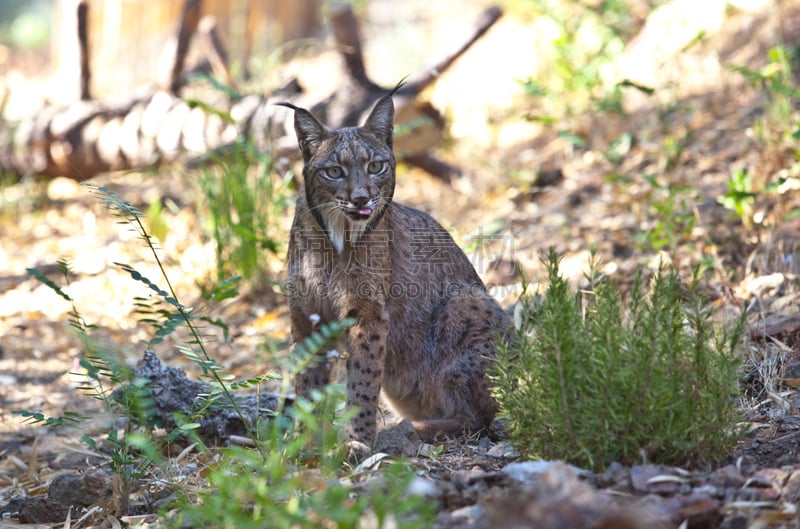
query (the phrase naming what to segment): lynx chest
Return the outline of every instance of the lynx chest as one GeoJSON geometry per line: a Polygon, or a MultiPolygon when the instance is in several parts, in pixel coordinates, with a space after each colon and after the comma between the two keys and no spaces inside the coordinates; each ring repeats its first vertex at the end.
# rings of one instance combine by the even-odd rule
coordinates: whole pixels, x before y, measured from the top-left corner
{"type": "Polygon", "coordinates": [[[345,307],[361,300],[377,300],[386,297],[391,280],[392,270],[387,237],[364,236],[357,241],[347,241],[341,253],[335,250],[321,232],[320,236],[300,236],[295,238],[290,249],[288,286],[290,299],[298,306],[302,306],[306,311],[316,313],[328,321],[344,317],[343,311],[345,307]]]}

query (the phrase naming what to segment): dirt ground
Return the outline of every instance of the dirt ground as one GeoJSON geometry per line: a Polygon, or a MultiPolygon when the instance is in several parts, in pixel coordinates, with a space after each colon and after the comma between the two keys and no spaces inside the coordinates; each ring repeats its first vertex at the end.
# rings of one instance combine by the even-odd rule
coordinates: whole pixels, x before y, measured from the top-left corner
{"type": "MultiPolygon", "coordinates": [[[[514,263],[535,286],[542,273],[541,252],[551,246],[564,256],[562,272],[579,285],[592,247],[597,249],[605,272],[624,288],[638,267],[654,266],[662,260],[687,273],[701,261],[712,268],[703,284],[720,321],[731,319],[745,306],[749,332],[742,351],[747,433],[738,448],[713,468],[666,468],[643,461],[636,466],[615,465],[600,474],[577,472],[555,462],[536,469],[537,479],[517,475],[509,464],[519,462],[507,443],[482,438],[446,443],[438,455],[408,457],[434,486],[438,527],[591,527],[601,513],[614,513],[603,527],[800,528],[800,420],[797,388],[800,384],[800,313],[797,302],[800,259],[797,245],[800,171],[791,144],[760,141],[753,126],[767,112],[770,97],[725,66],[735,64],[757,70],[765,66],[769,47],[800,42],[800,4],[793,2],[742,2],[714,13],[710,1],[698,28],[685,11],[645,25],[617,65],[618,75],[657,90],[649,97],[631,89],[624,99],[626,114],[583,114],[564,123],[587,143],[580,147],[554,128],[524,119],[531,108],[518,83],[535,67],[522,60],[496,60],[520,52],[535,54],[534,22],[512,10],[429,91],[429,97],[450,119],[450,135],[436,154],[463,169],[464,175],[449,185],[415,168],[400,166],[396,199],[434,214],[464,247],[499,299],[510,308],[521,288],[513,274],[492,262],[514,263]],[[719,203],[734,169],[748,169],[757,190],[782,177],[779,191],[757,194],[747,227],[719,203]],[[658,251],[648,244],[663,226],[682,226],[688,210],[692,226],[658,251]],[[635,138],[617,160],[607,156],[625,132],[635,138]],[[655,188],[643,175],[656,175],[663,187],[655,188]],[[608,507],[611,497],[622,507],[608,507]]],[[[17,498],[45,495],[57,477],[103,468],[102,459],[82,444],[74,430],[26,426],[12,410],[31,410],[58,417],[65,409],[93,417],[88,433],[100,433],[107,417],[101,405],[78,392],[74,374],[84,350],[67,325],[70,305],[25,272],[36,267],[58,282],[55,260],[69,256],[73,268],[69,289],[82,315],[126,363],[135,364],[143,354],[149,330],[137,322],[132,300],[147,290],[112,263],[132,263],[154,278],[157,272],[144,246],[87,190],[66,178],[44,183],[27,180],[0,187],[0,512],[0,527],[19,527],[17,498]]],[[[231,339],[211,343],[211,355],[231,373],[247,379],[268,364],[268,350],[285,351],[289,345],[287,309],[278,289],[265,288],[204,308],[198,289],[214,275],[214,248],[196,211],[199,196],[190,171],[173,166],[159,171],[101,175],[92,182],[111,188],[144,211],[155,199],[164,203],[165,236],[160,242],[172,282],[186,305],[197,306],[228,323],[231,339]]],[[[365,29],[367,64],[386,85],[406,72],[387,69],[390,44],[413,30],[382,24],[387,2],[375,2],[366,15],[375,21],[365,29]]],[[[447,38],[461,19],[435,27],[410,6],[408,17],[429,35],[409,48],[406,63],[447,38]]],[[[197,368],[168,341],[155,349],[163,361],[197,376],[197,368]]],[[[72,528],[107,523],[89,515],[78,524],[74,513],[72,528]]],[[[125,523],[151,523],[150,512],[136,512],[125,523]]],[[[279,280],[283,264],[276,258],[273,272],[279,280]]],[[[306,83],[323,74],[305,71],[306,83]]],[[[286,231],[292,212],[286,211],[282,221],[286,231]]],[[[689,2],[670,2],[685,10],[689,2]]]]}

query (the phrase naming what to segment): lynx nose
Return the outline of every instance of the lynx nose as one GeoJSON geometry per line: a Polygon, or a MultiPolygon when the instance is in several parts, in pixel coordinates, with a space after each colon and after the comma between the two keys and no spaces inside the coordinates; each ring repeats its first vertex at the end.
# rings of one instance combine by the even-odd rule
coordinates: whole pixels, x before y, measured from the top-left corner
{"type": "Polygon", "coordinates": [[[368,192],[366,188],[362,188],[352,191],[350,199],[351,203],[357,208],[361,208],[365,206],[369,201],[369,196],[368,192]]]}

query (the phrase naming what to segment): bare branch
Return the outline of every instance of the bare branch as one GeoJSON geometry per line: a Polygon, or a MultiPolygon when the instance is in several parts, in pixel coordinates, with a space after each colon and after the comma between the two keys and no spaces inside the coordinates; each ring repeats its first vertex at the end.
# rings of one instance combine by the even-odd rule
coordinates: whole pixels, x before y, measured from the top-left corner
{"type": "Polygon", "coordinates": [[[88,101],[92,99],[91,94],[91,73],[88,27],[89,4],[84,0],[79,3],[77,7],[77,32],[79,44],[80,70],[80,99],[84,101],[88,101]]]}
{"type": "Polygon", "coordinates": [[[428,67],[417,73],[408,81],[400,92],[405,95],[415,95],[420,93],[443,73],[465,52],[481,37],[486,33],[502,15],[502,9],[496,6],[492,6],[484,10],[480,15],[477,20],[469,38],[459,46],[453,50],[445,54],[438,60],[433,62],[433,66],[428,67]]]}

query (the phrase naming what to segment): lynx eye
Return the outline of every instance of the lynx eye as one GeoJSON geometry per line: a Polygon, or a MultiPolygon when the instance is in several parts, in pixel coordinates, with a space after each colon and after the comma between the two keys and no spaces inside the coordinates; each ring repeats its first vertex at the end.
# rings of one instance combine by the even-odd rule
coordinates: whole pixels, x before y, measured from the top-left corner
{"type": "Polygon", "coordinates": [[[386,162],[380,161],[373,161],[368,163],[367,168],[368,173],[373,174],[378,174],[384,171],[386,162]]]}
{"type": "Polygon", "coordinates": [[[322,169],[322,172],[325,177],[331,180],[337,180],[343,178],[343,171],[340,167],[336,166],[327,167],[322,169]]]}

